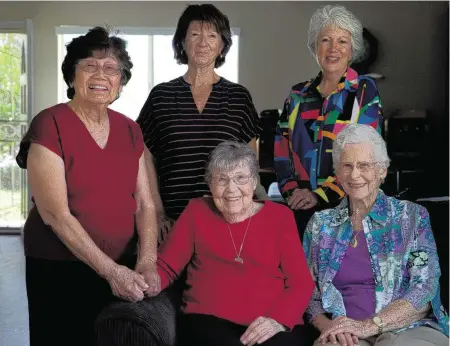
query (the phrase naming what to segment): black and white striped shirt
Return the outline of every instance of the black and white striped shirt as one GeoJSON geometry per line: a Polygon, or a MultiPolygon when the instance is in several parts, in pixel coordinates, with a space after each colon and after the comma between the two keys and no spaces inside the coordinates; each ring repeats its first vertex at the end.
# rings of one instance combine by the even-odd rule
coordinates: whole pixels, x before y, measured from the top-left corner
{"type": "Polygon", "coordinates": [[[169,82],[159,84],[153,88],[137,120],[142,130],[145,143],[154,157],[159,183],[160,194],[166,214],[171,217],[177,218],[187,205],[190,199],[203,196],[211,193],[204,179],[205,168],[209,153],[220,143],[226,140],[235,140],[248,143],[252,139],[259,136],[262,129],[261,122],[255,109],[249,92],[245,87],[222,78],[214,84],[211,93],[203,111],[199,113],[192,95],[190,84],[180,77],[169,82]]]}

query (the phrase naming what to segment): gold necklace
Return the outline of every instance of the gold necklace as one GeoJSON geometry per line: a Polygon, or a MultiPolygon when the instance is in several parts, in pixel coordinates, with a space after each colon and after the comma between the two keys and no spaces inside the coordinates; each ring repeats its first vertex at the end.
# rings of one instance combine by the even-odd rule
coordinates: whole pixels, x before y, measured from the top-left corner
{"type": "Polygon", "coordinates": [[[353,229],[354,225],[357,224],[355,220],[356,218],[355,214],[356,215],[360,215],[360,210],[357,206],[355,213],[350,216],[350,223],[352,227],[352,235],[353,235],[352,239],[350,241],[350,245],[352,248],[356,248],[358,246],[358,242],[357,237],[358,235],[364,228],[363,224],[361,225],[362,227],[358,229],[354,235],[353,234],[355,232],[353,229]]]}
{"type": "Polygon", "coordinates": [[[229,232],[232,242],[236,255],[235,259],[234,260],[242,264],[243,262],[243,260],[240,255],[242,255],[241,254],[246,237],[249,227],[253,214],[252,212],[252,216],[249,219],[249,221],[246,228],[242,242],[240,247],[239,252],[238,252],[232,235],[230,225],[229,223],[227,224],[229,232]]]}
{"type": "Polygon", "coordinates": [[[361,232],[362,228],[358,230],[357,230],[355,235],[353,237],[350,242],[350,245],[354,248],[356,248],[358,244],[357,235],[358,237],[359,232],[361,232]]]}

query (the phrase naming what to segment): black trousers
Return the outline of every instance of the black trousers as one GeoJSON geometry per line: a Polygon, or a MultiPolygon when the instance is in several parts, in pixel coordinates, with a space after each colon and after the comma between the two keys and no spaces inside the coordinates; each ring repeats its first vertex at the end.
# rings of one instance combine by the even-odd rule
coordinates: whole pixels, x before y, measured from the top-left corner
{"type": "MultiPolygon", "coordinates": [[[[30,346],[63,346],[90,346],[94,344],[94,321],[101,310],[107,305],[117,300],[112,294],[109,284],[87,265],[81,262],[55,261],[26,257],[26,282],[28,301],[30,340],[30,346]]],[[[121,263],[132,265],[134,258],[127,263],[121,263]]]]}
{"type": "MultiPolygon", "coordinates": [[[[239,325],[229,321],[214,316],[201,314],[186,314],[180,316],[178,336],[178,345],[183,346],[244,346],[240,341],[240,338],[247,328],[247,326],[239,325]]],[[[259,345],[266,346],[301,346],[306,344],[303,341],[303,326],[298,325],[290,332],[280,332],[265,342],[259,345]]]]}

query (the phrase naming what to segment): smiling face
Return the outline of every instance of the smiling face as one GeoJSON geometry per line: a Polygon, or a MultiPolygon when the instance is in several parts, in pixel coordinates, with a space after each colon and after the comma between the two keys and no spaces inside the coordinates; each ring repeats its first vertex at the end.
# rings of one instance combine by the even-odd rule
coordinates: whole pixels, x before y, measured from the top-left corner
{"type": "Polygon", "coordinates": [[[344,149],[340,156],[340,161],[337,170],[337,175],[345,192],[351,200],[365,201],[367,205],[375,200],[380,185],[382,181],[386,176],[387,170],[376,165],[373,154],[373,149],[371,145],[367,143],[360,143],[356,144],[349,144],[345,145],[344,149]]]}
{"type": "Polygon", "coordinates": [[[321,68],[324,73],[334,73],[343,74],[347,68],[352,57],[352,52],[351,35],[349,31],[333,27],[327,26],[321,30],[317,37],[316,46],[316,59],[321,68]]]}
{"type": "Polygon", "coordinates": [[[211,176],[210,188],[215,205],[226,219],[239,218],[239,216],[244,215],[249,212],[252,205],[253,193],[256,187],[256,179],[251,175],[249,167],[245,164],[242,164],[229,171],[225,172],[223,171],[213,170],[211,176]]]}
{"type": "Polygon", "coordinates": [[[73,82],[75,93],[74,99],[78,98],[83,101],[98,104],[104,104],[108,105],[114,101],[119,93],[121,88],[121,72],[119,63],[114,57],[98,53],[91,57],[80,60],[76,66],[75,75],[73,82]]]}
{"type": "Polygon", "coordinates": [[[216,59],[221,53],[223,49],[223,44],[221,36],[217,31],[217,29],[212,25],[208,23],[199,21],[192,21],[188,28],[184,42],[184,49],[188,59],[188,63],[197,67],[201,67],[214,66],[216,59]]]}

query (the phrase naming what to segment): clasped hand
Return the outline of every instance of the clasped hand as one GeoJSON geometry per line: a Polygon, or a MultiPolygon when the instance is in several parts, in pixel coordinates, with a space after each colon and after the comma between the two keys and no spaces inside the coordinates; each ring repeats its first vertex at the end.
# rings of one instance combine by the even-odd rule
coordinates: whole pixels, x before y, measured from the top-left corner
{"type": "Polygon", "coordinates": [[[159,294],[161,290],[161,282],[156,267],[156,263],[153,261],[139,261],[136,266],[135,270],[143,276],[148,287],[144,292],[146,295],[151,297],[159,294]]]}
{"type": "Polygon", "coordinates": [[[321,334],[318,339],[322,344],[326,344],[328,342],[335,344],[339,343],[341,345],[345,346],[349,346],[358,345],[360,338],[363,339],[373,335],[366,321],[360,321],[354,320],[344,316],[340,316],[330,322],[326,328],[322,329],[321,334]]]}
{"type": "Polygon", "coordinates": [[[141,301],[145,295],[154,296],[160,292],[160,279],[157,273],[155,264],[138,263],[136,266],[136,270],[134,271],[125,266],[119,265],[114,266],[109,274],[106,278],[111,288],[113,294],[118,297],[133,302],[141,301]]]}

